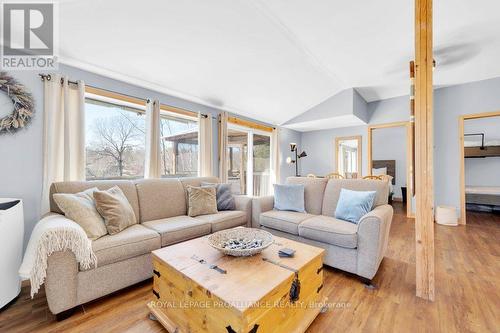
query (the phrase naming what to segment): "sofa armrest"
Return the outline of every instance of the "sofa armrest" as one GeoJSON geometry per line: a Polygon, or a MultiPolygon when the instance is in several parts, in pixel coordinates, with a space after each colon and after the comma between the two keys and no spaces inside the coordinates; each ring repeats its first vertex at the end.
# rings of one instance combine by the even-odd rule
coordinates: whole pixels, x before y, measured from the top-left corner
{"type": "Polygon", "coordinates": [[[393,215],[393,210],[392,206],[386,204],[377,207],[361,218],[358,224],[358,246],[357,269],[357,274],[368,279],[373,279],[384,256],[388,244],[390,227],[393,215]]]}
{"type": "MultiPolygon", "coordinates": [[[[70,309],[78,305],[77,291],[78,285],[78,278],[79,266],[74,253],[68,250],[54,252],[48,257],[45,282],[45,290],[48,306],[50,310],[54,315],[70,309]]],[[[44,217],[56,215],[59,215],[60,221],[72,221],[62,215],[54,213],[48,213],[44,217]]]]}
{"type": "Polygon", "coordinates": [[[253,198],[252,209],[252,227],[255,228],[259,228],[260,226],[260,217],[261,213],[272,210],[274,207],[274,196],[263,196],[261,197],[257,197],[253,198]]]}
{"type": "Polygon", "coordinates": [[[243,211],[245,212],[247,217],[246,221],[246,225],[249,226],[251,225],[252,213],[252,198],[248,196],[244,195],[234,195],[236,210],[243,211]]]}

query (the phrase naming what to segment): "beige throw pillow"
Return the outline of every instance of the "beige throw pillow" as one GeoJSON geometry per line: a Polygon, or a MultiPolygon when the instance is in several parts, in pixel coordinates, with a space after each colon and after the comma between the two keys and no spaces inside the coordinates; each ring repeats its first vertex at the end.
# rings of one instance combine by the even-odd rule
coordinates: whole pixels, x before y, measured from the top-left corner
{"type": "Polygon", "coordinates": [[[132,225],[138,223],[133,209],[128,200],[122,191],[118,186],[115,186],[105,191],[95,191],[93,194],[97,210],[103,216],[108,233],[111,235],[115,234],[123,230],[132,225]]]}
{"type": "Polygon", "coordinates": [[[88,237],[92,240],[94,240],[107,234],[106,226],[103,219],[97,210],[94,202],[93,193],[99,190],[96,188],[92,188],[75,194],[57,193],[53,195],[54,200],[65,216],[79,224],[85,231],[88,237]]]}
{"type": "Polygon", "coordinates": [[[214,187],[199,187],[187,186],[188,198],[188,215],[192,217],[199,216],[197,215],[213,214],[219,212],[217,211],[216,188],[214,187]]]}

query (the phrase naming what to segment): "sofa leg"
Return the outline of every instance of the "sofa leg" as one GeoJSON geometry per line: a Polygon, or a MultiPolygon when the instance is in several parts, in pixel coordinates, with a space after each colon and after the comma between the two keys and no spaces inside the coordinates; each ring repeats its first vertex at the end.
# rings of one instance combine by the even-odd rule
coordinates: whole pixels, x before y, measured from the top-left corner
{"type": "Polygon", "coordinates": [[[374,285],[371,279],[368,279],[364,277],[359,277],[360,281],[366,286],[364,287],[371,290],[376,289],[376,285],[374,285]]]}
{"type": "Polygon", "coordinates": [[[76,307],[69,309],[64,311],[57,314],[56,315],[56,320],[59,322],[64,320],[70,317],[75,313],[76,307]]]}

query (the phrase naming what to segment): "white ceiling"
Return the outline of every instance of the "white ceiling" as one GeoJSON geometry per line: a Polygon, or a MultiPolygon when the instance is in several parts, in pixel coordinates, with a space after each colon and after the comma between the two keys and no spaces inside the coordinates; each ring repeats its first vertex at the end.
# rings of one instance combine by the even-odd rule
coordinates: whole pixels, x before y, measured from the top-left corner
{"type": "MultiPolygon", "coordinates": [[[[60,5],[60,53],[62,62],[194,101],[279,125],[344,89],[354,86],[368,102],[403,95],[408,93],[408,64],[413,52],[413,1],[389,0],[370,1],[320,0],[213,0],[209,1],[179,0],[175,1],[89,0],[83,1],[61,0],[60,5]]],[[[435,84],[441,86],[485,79],[500,76],[500,0],[441,0],[434,2],[434,16],[435,56],[438,66],[435,72],[435,84]]]]}

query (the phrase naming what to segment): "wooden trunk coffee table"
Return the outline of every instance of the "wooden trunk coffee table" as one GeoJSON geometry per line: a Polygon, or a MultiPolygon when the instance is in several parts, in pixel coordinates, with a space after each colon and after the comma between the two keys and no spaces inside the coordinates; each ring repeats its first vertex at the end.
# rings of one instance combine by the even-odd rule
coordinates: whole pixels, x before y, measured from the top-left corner
{"type": "Polygon", "coordinates": [[[170,332],[221,332],[225,333],[240,332],[244,333],[253,332],[304,332],[326,304],[326,299],[323,295],[323,249],[279,237],[274,237],[275,243],[259,254],[251,257],[236,257],[226,256],[209,245],[206,236],[160,249],[152,252],[154,271],[153,300],[147,305],[155,318],[170,332]],[[296,249],[294,258],[279,258],[278,250],[284,247],[296,249]],[[300,284],[298,299],[291,301],[291,287],[297,285],[297,279],[300,284]]]}

